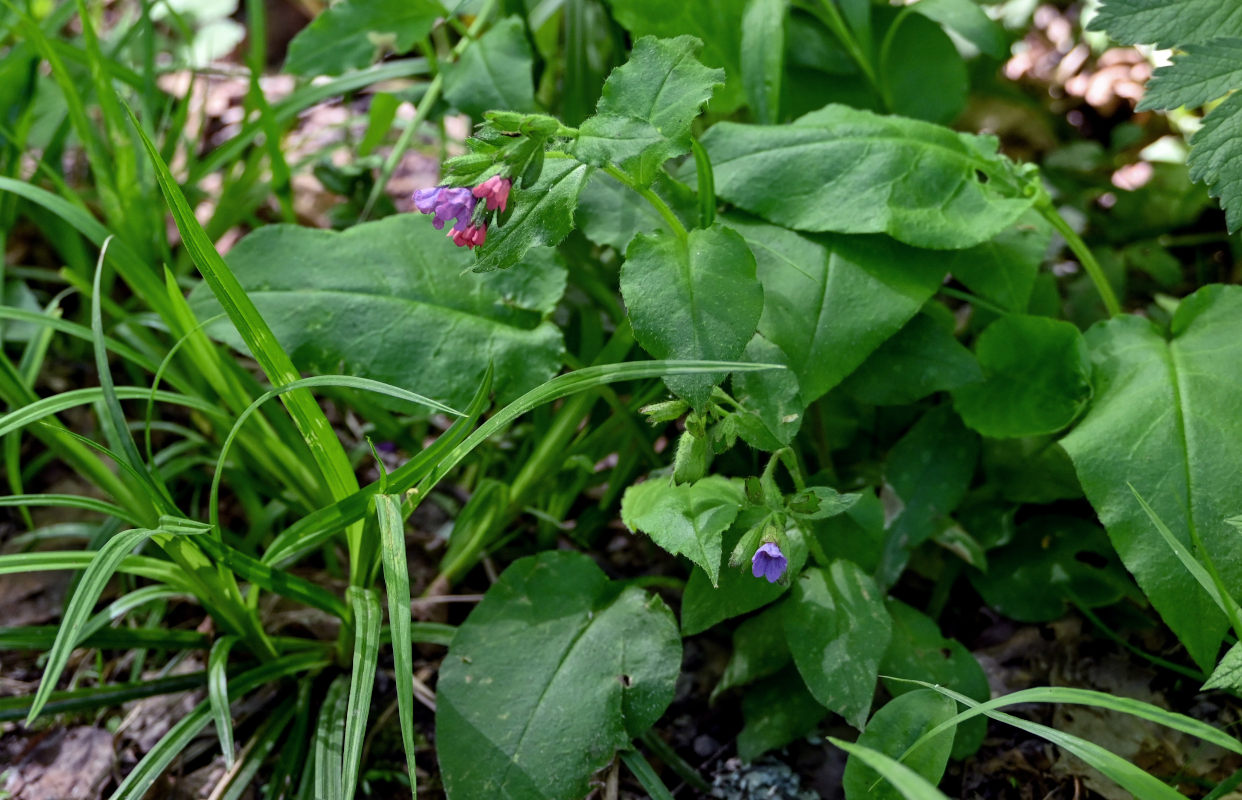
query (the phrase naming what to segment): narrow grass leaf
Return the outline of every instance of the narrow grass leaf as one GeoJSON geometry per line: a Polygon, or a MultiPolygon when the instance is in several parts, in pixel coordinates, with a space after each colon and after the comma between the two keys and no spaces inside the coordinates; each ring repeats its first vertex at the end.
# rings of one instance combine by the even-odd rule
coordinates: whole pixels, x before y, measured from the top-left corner
{"type": "Polygon", "coordinates": [[[229,697],[227,668],[229,652],[238,638],[234,636],[224,636],[217,640],[211,648],[208,659],[208,699],[217,734],[227,767],[232,768],[234,761],[234,739],[229,697]]]}
{"type": "Polygon", "coordinates": [[[646,758],[638,750],[630,750],[621,752],[621,760],[642,786],[651,800],[674,800],[674,796],[660,778],[646,758]]]}
{"type": "Polygon", "coordinates": [[[858,759],[884,778],[907,800],[947,800],[946,796],[924,778],[903,764],[878,751],[856,744],[829,737],[829,741],[852,756],[858,759]]]}
{"type": "Polygon", "coordinates": [[[353,612],[354,650],[344,734],[342,773],[342,787],[344,800],[353,800],[357,786],[376,670],[382,620],[382,612],[378,598],[373,591],[352,585],[348,591],[350,603],[353,612]]]}
{"type": "MultiPolygon", "coordinates": [[[[1041,692],[1045,702],[1057,702],[1057,697],[1074,697],[1073,702],[1126,711],[1151,720],[1158,715],[1163,725],[1175,720],[1177,729],[1185,730],[1187,722],[1202,726],[1189,718],[1175,719],[1181,716],[1155,708],[1139,701],[1094,692],[1056,687],[1022,691],[985,703],[980,703],[964,695],[943,687],[919,681],[908,681],[935,690],[969,708],[929,731],[909,748],[906,754],[942,731],[978,714],[982,714],[1044,739],[1079,758],[1140,800],[1185,800],[1183,795],[1133,764],[1094,743],[1073,735],[996,710],[996,703],[1007,705],[1013,702],[1029,702],[1030,692],[1041,692]]],[[[1221,733],[1213,729],[1212,739],[1220,739],[1221,733]]]]}
{"type": "Polygon", "coordinates": [[[330,686],[321,708],[315,734],[313,793],[315,800],[345,800],[342,785],[342,766],[346,711],[348,700],[348,679],[344,675],[336,677],[330,686]]]}
{"type": "Polygon", "coordinates": [[[145,529],[134,529],[114,535],[92,559],[65,611],[60,632],[49,654],[46,667],[25,722],[28,727],[36,718],[54,689],[92,609],[112,576],[130,551],[141,542],[160,531],[145,529]]]}
{"type": "Polygon", "coordinates": [[[141,524],[136,515],[115,504],[95,498],[76,495],[51,493],[49,494],[25,494],[0,497],[0,507],[28,507],[32,506],[70,508],[100,513],[120,519],[134,525],[141,524]]]}
{"type": "MultiPolygon", "coordinates": [[[[110,684],[88,688],[53,692],[43,708],[47,714],[74,713],[107,707],[119,707],[125,703],[142,698],[185,691],[198,688],[205,684],[207,676],[205,670],[132,683],[110,684]]],[[[28,696],[0,697],[0,722],[20,721],[28,712],[32,698],[28,696]]]]}
{"type": "Polygon", "coordinates": [[[381,558],[388,604],[400,727],[412,794],[417,795],[417,785],[414,720],[414,696],[410,607],[411,599],[405,543],[405,532],[400,498],[389,493],[375,496],[375,503],[381,542],[381,558]]]}
{"type": "MultiPolygon", "coordinates": [[[[182,753],[210,722],[210,711],[208,702],[202,702],[175,724],[169,731],[139,762],[108,800],[140,800],[174,759],[182,753]]],[[[233,689],[240,696],[266,684],[294,674],[317,671],[327,665],[318,653],[302,653],[279,658],[241,674],[234,680],[233,689]]]]}
{"type": "MultiPolygon", "coordinates": [[[[101,387],[89,387],[64,392],[44,398],[0,416],[0,437],[38,421],[69,409],[97,402],[105,398],[101,387]]],[[[160,402],[187,407],[221,421],[228,419],[215,405],[204,399],[188,395],[164,391],[159,391],[156,398],[160,402]]],[[[146,399],[150,393],[145,387],[122,386],[114,388],[117,399],[146,399]]]]}

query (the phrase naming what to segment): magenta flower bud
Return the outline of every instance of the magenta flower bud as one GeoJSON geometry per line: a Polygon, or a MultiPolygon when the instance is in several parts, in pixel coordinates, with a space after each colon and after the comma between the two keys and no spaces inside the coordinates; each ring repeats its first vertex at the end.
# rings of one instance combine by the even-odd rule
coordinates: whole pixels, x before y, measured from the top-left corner
{"type": "Polygon", "coordinates": [[[470,249],[483,244],[486,238],[486,224],[481,224],[477,226],[471,225],[462,229],[453,228],[447,235],[458,246],[465,246],[470,249]]]}
{"type": "Polygon", "coordinates": [[[776,583],[784,573],[787,567],[787,560],[777,543],[768,541],[762,544],[752,558],[752,573],[754,577],[765,577],[769,583],[776,583]]]}

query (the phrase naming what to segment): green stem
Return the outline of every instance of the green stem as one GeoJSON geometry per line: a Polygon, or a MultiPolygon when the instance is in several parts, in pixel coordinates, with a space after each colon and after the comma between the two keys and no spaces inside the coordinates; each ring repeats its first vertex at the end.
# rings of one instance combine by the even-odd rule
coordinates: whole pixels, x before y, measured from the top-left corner
{"type": "Polygon", "coordinates": [[[687,230],[668,205],[652,190],[648,187],[643,187],[634,182],[629,176],[613,165],[609,165],[603,168],[605,173],[636,192],[647,200],[660,215],[672,232],[681,240],[686,240],[688,236],[687,230]]]}
{"type": "Polygon", "coordinates": [[[639,737],[641,742],[649,748],[653,754],[690,786],[701,792],[710,792],[710,787],[701,775],[689,764],[677,754],[675,750],[652,729],[649,729],[639,737]]]}
{"type": "Polygon", "coordinates": [[[1116,316],[1121,313],[1120,304],[1100,265],[1083,240],[1057,211],[1048,197],[1044,195],[1036,204],[1037,210],[1051,223],[1054,228],[1065,240],[1070,249],[1082,264],[1101,297],[1109,316],[1116,316]]]}
{"type": "Polygon", "coordinates": [[[1155,665],[1182,675],[1198,683],[1203,682],[1208,677],[1198,670],[1192,669],[1151,654],[1132,644],[1110,628],[1078,599],[1074,597],[1071,601],[1079,612],[1108,638],[1129,651],[1155,665]]]}
{"type": "MultiPolygon", "coordinates": [[[[394,173],[409,147],[416,132],[426,120],[438,100],[443,87],[443,73],[434,65],[436,72],[425,93],[418,104],[415,117],[402,133],[382,167],[380,176],[372,188],[358,222],[366,221],[394,173]]],[[[476,38],[489,19],[497,4],[497,0],[489,0],[469,26],[464,37],[453,47],[452,56],[455,60],[476,38]]],[[[428,51],[428,56],[435,65],[434,52],[428,51]]]]}
{"type": "Polygon", "coordinates": [[[949,287],[943,286],[939,289],[939,293],[968,303],[974,306],[987,309],[1001,316],[1008,315],[1010,312],[999,306],[981,298],[976,295],[949,287]]]}

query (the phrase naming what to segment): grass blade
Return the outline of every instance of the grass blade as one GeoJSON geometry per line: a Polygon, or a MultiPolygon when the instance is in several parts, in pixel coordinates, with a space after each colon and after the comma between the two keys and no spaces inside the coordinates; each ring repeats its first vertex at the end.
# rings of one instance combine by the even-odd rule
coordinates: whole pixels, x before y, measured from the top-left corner
{"type": "Polygon", "coordinates": [[[27,727],[35,720],[55,687],[93,607],[122,560],[137,545],[157,532],[147,529],[134,529],[121,532],[110,539],[91,561],[68,605],[56,641],[49,653],[47,664],[25,721],[27,727]]]}
{"type": "MultiPolygon", "coordinates": [[[[80,647],[119,650],[139,649],[176,650],[206,649],[210,642],[206,636],[195,631],[136,628],[105,628],[85,635],[79,643],[80,647]]],[[[59,626],[20,626],[0,629],[0,650],[28,650],[45,651],[52,648],[59,630],[59,626]]]]}
{"type": "MultiPolygon", "coordinates": [[[[1084,761],[1140,800],[1185,800],[1183,795],[1133,764],[1094,743],[1058,730],[995,710],[996,700],[981,704],[966,696],[941,686],[918,681],[908,681],[934,690],[966,706],[968,710],[932,729],[908,749],[907,753],[951,724],[955,725],[968,718],[981,714],[1047,740],[1084,761]]],[[[1140,702],[1082,690],[1072,690],[1080,703],[1089,697],[1095,700],[1092,705],[1121,709],[1121,705],[1132,706],[1146,706],[1140,702]],[[1118,705],[1111,705],[1106,701],[1114,701],[1118,705]]],[[[1045,694],[1055,697],[1068,690],[1045,686],[1045,694]]],[[[1162,711],[1152,707],[1140,715],[1151,720],[1153,712],[1162,711]]],[[[1019,692],[997,699],[1003,702],[1026,692],[1019,692]]],[[[1161,716],[1181,717],[1170,712],[1162,712],[1161,716]]]]}
{"type": "Polygon", "coordinates": [[[347,679],[344,675],[336,677],[329,688],[320,712],[315,735],[313,796],[317,800],[344,800],[342,781],[343,748],[348,686],[347,679]]]}
{"type": "Polygon", "coordinates": [[[25,494],[0,497],[0,507],[27,507],[31,506],[72,508],[100,513],[118,518],[134,525],[140,524],[136,515],[115,504],[94,498],[76,495],[54,494],[25,494]]]}
{"type": "Polygon", "coordinates": [[[344,734],[342,770],[342,792],[344,800],[353,800],[356,790],[376,671],[382,621],[382,612],[378,598],[373,591],[351,585],[348,592],[354,619],[354,650],[344,734]]]}
{"type": "MultiPolygon", "coordinates": [[[[523,414],[541,405],[610,383],[679,374],[716,373],[724,371],[756,371],[784,368],[776,365],[707,361],[647,361],[591,366],[556,377],[516,399],[444,454],[438,448],[453,430],[448,431],[428,450],[437,449],[433,457],[423,452],[388,476],[388,492],[404,492],[418,484],[421,497],[484,440],[502,430],[523,414]]],[[[367,513],[369,497],[380,491],[377,481],[352,496],[305,518],[276,539],[264,558],[267,563],[285,564],[318,547],[344,525],[362,518],[367,513]]]]}
{"type": "Polygon", "coordinates": [[[208,661],[208,701],[227,768],[231,768],[234,761],[234,739],[228,688],[227,666],[229,653],[237,638],[233,636],[224,636],[216,641],[210,651],[208,661]]]}
{"type": "MultiPolygon", "coordinates": [[[[188,251],[203,277],[272,385],[280,387],[300,380],[300,374],[197,220],[184,195],[156,148],[131,112],[130,116],[154,167],[157,179],[188,251]]],[[[309,390],[299,389],[280,396],[327,482],[333,501],[357,492],[359,486],[344,449],[322,410],[309,390]]],[[[351,559],[351,583],[356,583],[360,566],[354,557],[360,546],[361,526],[353,526],[348,531],[351,559]]]]}
{"type": "MultiPolygon", "coordinates": [[[[71,408],[94,403],[105,398],[101,387],[89,387],[67,391],[41,399],[10,412],[0,417],[0,437],[38,421],[71,408]]],[[[187,407],[221,421],[227,421],[227,417],[213,404],[200,398],[162,390],[157,393],[157,401],[187,407]]],[[[140,387],[122,386],[114,388],[117,399],[146,399],[150,393],[148,389],[140,387]]]]}
{"type": "Polygon", "coordinates": [[[621,753],[622,761],[646,791],[651,800],[674,800],[672,794],[643,755],[637,750],[628,750],[621,753]]]}
{"type": "MultiPolygon", "coordinates": [[[[110,684],[97,687],[53,692],[43,708],[47,714],[74,713],[104,707],[118,707],[122,704],[136,699],[191,690],[202,686],[207,678],[205,670],[132,683],[110,684]]],[[[0,697],[0,722],[9,722],[19,720],[26,716],[32,699],[30,696],[0,697]]]]}
{"type": "MultiPolygon", "coordinates": [[[[1038,687],[1008,694],[983,703],[974,702],[969,709],[946,721],[926,733],[908,749],[907,753],[944,731],[970,718],[993,710],[1026,703],[1057,703],[1090,706],[1128,714],[1167,727],[1203,740],[1233,753],[1242,754],[1242,742],[1205,722],[1137,700],[1090,690],[1067,687],[1038,687]]],[[[940,691],[936,685],[915,680],[886,677],[886,680],[894,680],[940,691]]]]}
{"type": "MultiPolygon", "coordinates": [[[[169,765],[211,721],[208,703],[202,702],[175,724],[158,744],[144,756],[112,795],[109,800],[140,800],[169,765]]],[[[294,674],[319,670],[328,665],[317,653],[307,654],[302,653],[280,658],[241,674],[234,681],[234,691],[239,697],[262,685],[294,674]]]]}
{"type": "MultiPolygon", "coordinates": [[[[40,552],[0,555],[0,576],[24,572],[87,569],[93,562],[100,551],[44,551],[40,552]]],[[[122,559],[116,571],[141,577],[179,587],[186,591],[188,585],[180,571],[170,562],[146,556],[129,555],[122,559]]]]}
{"type": "Polygon", "coordinates": [[[414,730],[414,698],[411,623],[410,610],[411,599],[405,543],[405,532],[400,498],[388,493],[375,496],[376,511],[381,542],[381,557],[388,605],[400,726],[412,796],[417,796],[417,784],[414,730]]]}
{"type": "Polygon", "coordinates": [[[923,777],[906,766],[884,754],[867,747],[829,737],[829,741],[852,756],[857,758],[884,778],[907,800],[947,800],[946,796],[923,777]]]}

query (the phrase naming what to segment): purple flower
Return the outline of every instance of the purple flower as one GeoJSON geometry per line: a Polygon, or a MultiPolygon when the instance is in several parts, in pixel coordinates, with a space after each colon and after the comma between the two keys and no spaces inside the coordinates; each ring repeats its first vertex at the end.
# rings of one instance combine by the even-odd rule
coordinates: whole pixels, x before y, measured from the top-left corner
{"type": "Polygon", "coordinates": [[[758,549],[752,558],[752,573],[754,577],[765,577],[769,583],[776,583],[784,573],[787,567],[787,560],[780,548],[775,542],[765,542],[758,549]]]}
{"type": "Polygon", "coordinates": [[[443,229],[446,222],[451,219],[456,219],[453,230],[464,230],[469,224],[477,201],[470,189],[440,186],[432,188],[417,190],[414,195],[414,203],[419,212],[426,214],[434,214],[433,226],[437,229],[443,229]]]}

